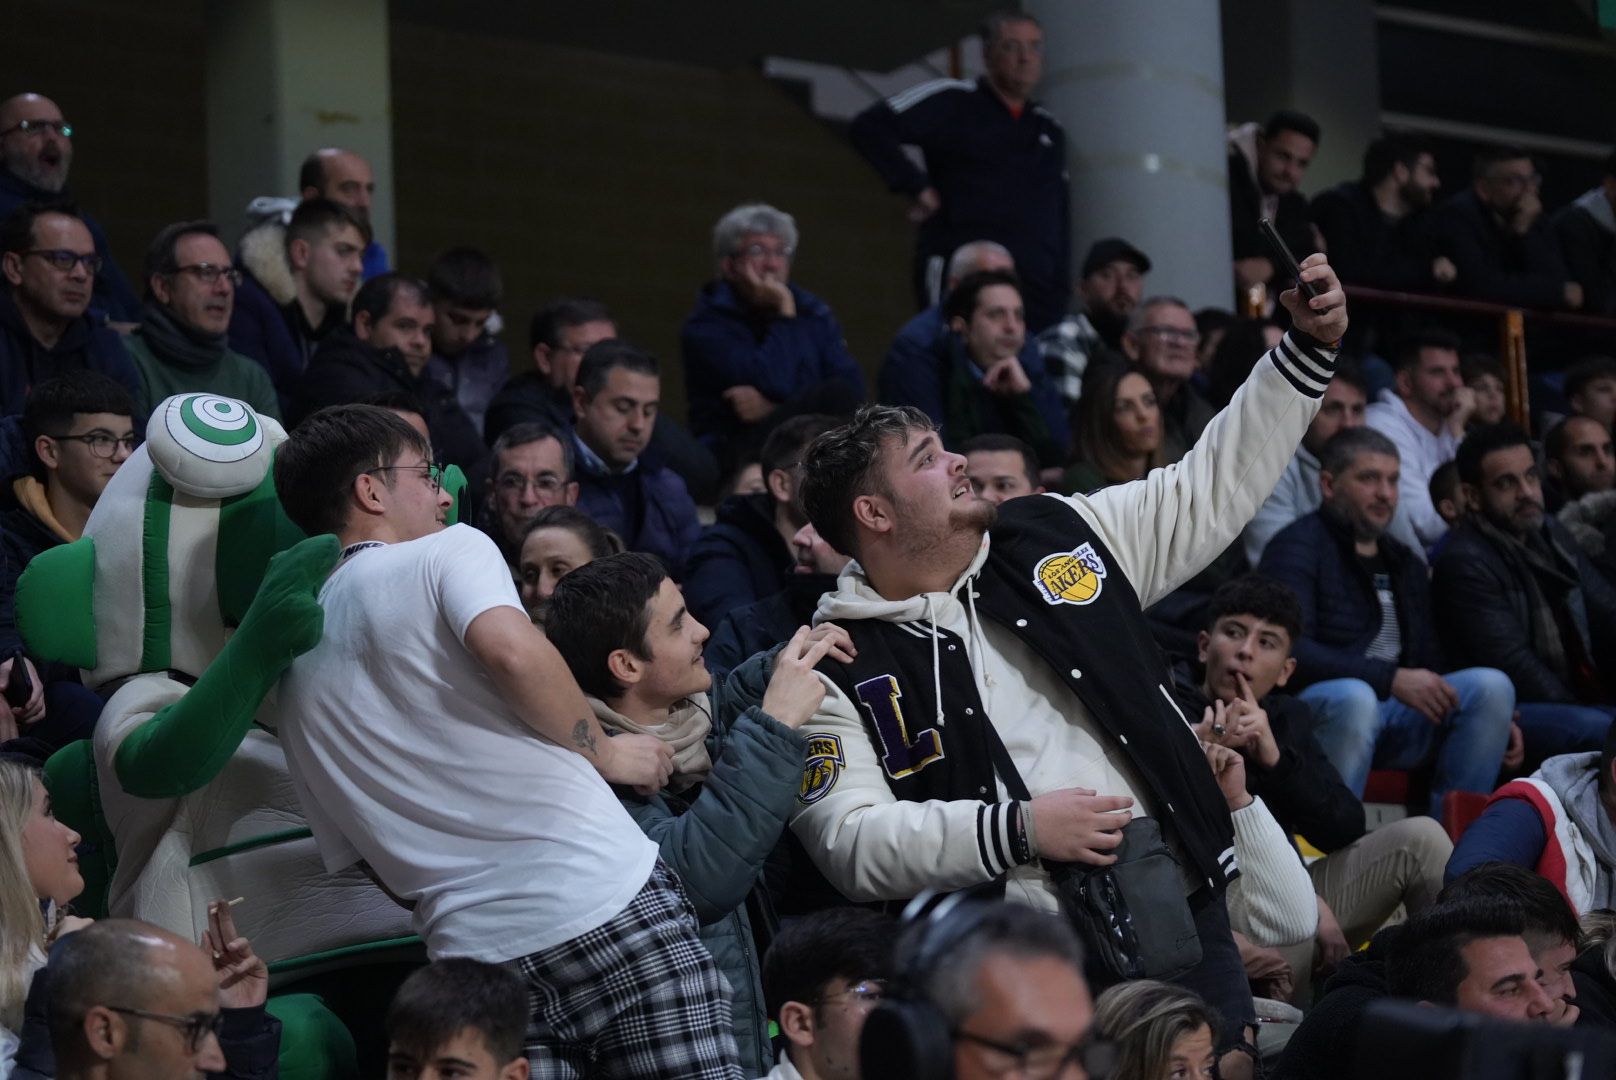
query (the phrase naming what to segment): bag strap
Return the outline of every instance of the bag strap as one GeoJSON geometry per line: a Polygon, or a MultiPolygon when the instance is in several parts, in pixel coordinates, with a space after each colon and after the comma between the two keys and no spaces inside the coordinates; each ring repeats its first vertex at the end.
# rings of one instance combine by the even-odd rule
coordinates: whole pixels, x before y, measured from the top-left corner
{"type": "Polygon", "coordinates": [[[1029,802],[1032,797],[1000,736],[989,717],[984,716],[983,724],[993,766],[998,774],[1010,796],[1018,801],[1029,802]]]}

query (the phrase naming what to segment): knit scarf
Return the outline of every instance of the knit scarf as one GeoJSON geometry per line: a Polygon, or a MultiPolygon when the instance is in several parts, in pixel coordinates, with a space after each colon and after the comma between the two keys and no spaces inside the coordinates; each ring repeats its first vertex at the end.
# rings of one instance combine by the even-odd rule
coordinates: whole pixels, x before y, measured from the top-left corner
{"type": "Polygon", "coordinates": [[[1474,524],[1494,545],[1510,565],[1511,570],[1525,583],[1530,607],[1530,637],[1534,653],[1567,684],[1573,681],[1573,665],[1568,654],[1556,608],[1578,583],[1557,564],[1547,539],[1529,544],[1500,528],[1483,514],[1473,514],[1474,524]]]}
{"type": "Polygon", "coordinates": [[[144,306],[142,321],[138,331],[159,360],[179,366],[199,368],[220,362],[226,350],[226,334],[205,334],[179,323],[167,309],[148,301],[144,306]]]}
{"type": "Polygon", "coordinates": [[[702,693],[686,699],[670,709],[668,719],[661,724],[643,725],[617,712],[604,702],[593,697],[587,698],[601,724],[608,734],[651,734],[671,746],[674,752],[674,770],[666,788],[675,793],[681,793],[703,781],[713,766],[704,741],[711,729],[708,694],[702,693]]]}

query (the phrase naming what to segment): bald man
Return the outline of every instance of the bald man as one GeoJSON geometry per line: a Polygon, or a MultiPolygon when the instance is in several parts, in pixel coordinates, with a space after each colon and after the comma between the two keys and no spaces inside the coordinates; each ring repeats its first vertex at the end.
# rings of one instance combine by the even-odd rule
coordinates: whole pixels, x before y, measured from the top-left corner
{"type": "MultiPolygon", "coordinates": [[[[263,1008],[268,970],[229,925],[222,944],[210,935],[209,945],[221,954],[213,960],[193,943],[155,926],[134,920],[106,919],[64,937],[53,947],[44,976],[48,981],[48,1014],[58,1080],[194,1080],[204,1073],[225,1072],[245,1080],[276,1077],[281,1024],[263,1008]]],[[[217,929],[221,915],[212,914],[209,922],[217,929]]]]}
{"type": "MultiPolygon", "coordinates": [[[[0,102],[0,219],[8,215],[25,201],[47,202],[72,196],[66,187],[73,154],[74,129],[55,102],[36,93],[22,93],[0,102]]],[[[102,257],[102,266],[96,275],[90,309],[92,315],[133,324],[141,319],[141,303],[130,283],[112,259],[105,233],[96,221],[81,211],[80,217],[91,232],[96,252],[102,257]]]]}
{"type": "MultiPolygon", "coordinates": [[[[305,159],[300,170],[299,181],[302,199],[322,197],[346,206],[368,224],[375,190],[374,174],[370,163],[356,152],[338,148],[325,148],[316,151],[305,159]]],[[[374,234],[363,253],[363,279],[367,280],[390,270],[387,253],[374,234]]]]}

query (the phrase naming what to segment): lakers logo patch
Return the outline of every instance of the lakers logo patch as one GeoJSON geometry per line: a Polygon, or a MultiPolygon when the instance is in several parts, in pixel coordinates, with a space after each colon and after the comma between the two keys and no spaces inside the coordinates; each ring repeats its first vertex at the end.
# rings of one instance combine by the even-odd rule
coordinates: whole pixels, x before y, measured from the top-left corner
{"type": "Polygon", "coordinates": [[[1082,606],[1091,603],[1100,595],[1108,569],[1089,542],[1071,551],[1052,554],[1039,561],[1034,570],[1034,580],[1046,602],[1051,605],[1066,603],[1082,606]]]}
{"type": "Polygon", "coordinates": [[[819,734],[810,736],[806,753],[805,768],[799,792],[799,801],[805,805],[812,804],[830,792],[839,776],[845,762],[840,736],[829,734],[819,734]]]}

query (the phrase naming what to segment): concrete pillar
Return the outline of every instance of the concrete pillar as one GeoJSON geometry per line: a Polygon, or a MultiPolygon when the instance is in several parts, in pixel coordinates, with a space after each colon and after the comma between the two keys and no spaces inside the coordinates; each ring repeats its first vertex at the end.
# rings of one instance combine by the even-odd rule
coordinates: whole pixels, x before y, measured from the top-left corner
{"type": "Polygon", "coordinates": [[[260,195],[298,196],[297,176],[302,160],[315,149],[337,145],[365,156],[372,166],[377,186],[370,217],[377,240],[396,252],[387,0],[232,0],[206,6],[207,36],[206,72],[209,211],[232,243],[241,234],[247,202],[260,195]]]}
{"type": "Polygon", "coordinates": [[[1222,52],[1218,5],[1210,0],[1025,0],[1022,7],[1041,21],[1045,34],[1045,75],[1037,95],[1065,127],[1071,178],[1074,281],[1089,244],[1113,234],[1127,239],[1149,255],[1153,264],[1145,293],[1179,295],[1193,308],[1232,303],[1231,246],[1228,216],[1222,52]]]}

